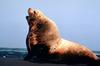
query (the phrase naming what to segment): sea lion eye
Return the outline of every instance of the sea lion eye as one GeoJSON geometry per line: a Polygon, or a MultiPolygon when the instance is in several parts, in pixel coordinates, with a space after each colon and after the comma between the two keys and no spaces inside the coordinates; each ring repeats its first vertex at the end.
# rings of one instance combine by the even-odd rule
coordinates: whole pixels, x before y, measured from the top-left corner
{"type": "Polygon", "coordinates": [[[34,12],[35,15],[36,13],[36,11],[32,11],[34,12]]]}

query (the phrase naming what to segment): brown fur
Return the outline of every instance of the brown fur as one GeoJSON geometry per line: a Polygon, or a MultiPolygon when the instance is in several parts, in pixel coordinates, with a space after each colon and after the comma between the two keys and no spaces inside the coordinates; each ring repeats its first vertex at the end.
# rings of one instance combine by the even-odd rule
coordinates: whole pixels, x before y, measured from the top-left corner
{"type": "Polygon", "coordinates": [[[78,60],[78,62],[80,61],[84,62],[88,62],[89,60],[89,62],[98,60],[99,59],[92,51],[85,47],[79,44],[66,40],[62,39],[59,34],[58,30],[54,22],[45,16],[43,13],[36,9],[32,10],[30,7],[28,11],[29,16],[27,16],[27,21],[29,25],[29,30],[26,41],[28,52],[28,56],[27,56],[28,58],[34,56],[40,57],[40,56],[44,58],[45,56],[45,58],[49,58],[49,60],[57,62],[60,61],[74,62],[78,60]]]}

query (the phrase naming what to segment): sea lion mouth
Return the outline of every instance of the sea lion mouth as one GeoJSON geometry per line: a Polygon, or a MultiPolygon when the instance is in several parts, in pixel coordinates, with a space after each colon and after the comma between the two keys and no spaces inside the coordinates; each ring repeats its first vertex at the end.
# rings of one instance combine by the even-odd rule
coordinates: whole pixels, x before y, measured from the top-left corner
{"type": "Polygon", "coordinates": [[[28,20],[29,16],[26,16],[26,20],[28,20]]]}
{"type": "Polygon", "coordinates": [[[26,20],[29,21],[34,21],[35,19],[35,17],[26,16],[26,20]]]}

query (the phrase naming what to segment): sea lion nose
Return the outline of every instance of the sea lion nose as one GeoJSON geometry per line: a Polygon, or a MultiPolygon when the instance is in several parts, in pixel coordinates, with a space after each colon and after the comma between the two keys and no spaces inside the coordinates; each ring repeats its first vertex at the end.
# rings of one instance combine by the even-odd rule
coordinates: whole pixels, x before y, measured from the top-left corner
{"type": "Polygon", "coordinates": [[[32,17],[36,14],[36,10],[31,8],[29,8],[28,11],[29,16],[32,17]]]}
{"type": "Polygon", "coordinates": [[[33,9],[31,8],[29,8],[28,11],[29,16],[33,16],[31,15],[34,14],[33,9]]]}

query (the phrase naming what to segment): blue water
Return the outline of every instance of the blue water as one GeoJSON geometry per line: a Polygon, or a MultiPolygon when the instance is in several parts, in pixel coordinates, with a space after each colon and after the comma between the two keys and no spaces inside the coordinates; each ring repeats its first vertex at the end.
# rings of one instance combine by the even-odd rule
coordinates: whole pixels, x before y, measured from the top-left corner
{"type": "MultiPolygon", "coordinates": [[[[26,48],[0,48],[0,58],[22,58],[20,59],[24,58],[27,53],[27,52],[26,48]]],[[[100,51],[94,51],[93,52],[97,54],[95,55],[100,55],[100,51]]]]}
{"type": "Polygon", "coordinates": [[[27,53],[27,50],[24,48],[0,48],[0,58],[24,58],[27,53]]]}

